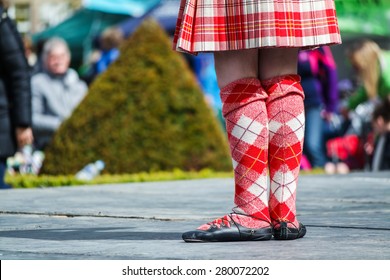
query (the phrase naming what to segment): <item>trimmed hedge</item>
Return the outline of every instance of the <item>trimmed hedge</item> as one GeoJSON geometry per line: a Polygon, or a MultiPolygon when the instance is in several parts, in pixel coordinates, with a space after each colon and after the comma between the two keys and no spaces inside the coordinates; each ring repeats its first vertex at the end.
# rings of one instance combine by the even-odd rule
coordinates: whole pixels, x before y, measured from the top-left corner
{"type": "Polygon", "coordinates": [[[42,174],[74,174],[88,163],[101,159],[107,164],[104,173],[117,174],[172,170],[176,168],[186,171],[191,170],[200,170],[207,168],[218,171],[232,171],[227,139],[216,117],[206,102],[203,94],[193,74],[182,55],[172,50],[171,41],[161,27],[154,21],[148,20],[122,45],[120,58],[93,82],[87,96],[69,119],[64,122],[55,135],[51,144],[46,148],[42,174]]]}

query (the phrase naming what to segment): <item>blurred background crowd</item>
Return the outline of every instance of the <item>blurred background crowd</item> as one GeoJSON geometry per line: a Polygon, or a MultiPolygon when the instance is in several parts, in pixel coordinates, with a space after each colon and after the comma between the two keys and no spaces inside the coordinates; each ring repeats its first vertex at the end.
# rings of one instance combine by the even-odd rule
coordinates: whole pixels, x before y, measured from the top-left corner
{"type": "MultiPolygon", "coordinates": [[[[5,172],[28,172],[37,174],[44,158],[44,150],[63,121],[69,117],[88,92],[88,88],[100,74],[109,69],[109,65],[120,57],[120,46],[146,18],[154,18],[169,35],[173,35],[180,0],[67,0],[16,0],[2,2],[1,29],[9,19],[20,37],[10,44],[16,44],[15,49],[23,50],[31,80],[30,85],[18,85],[18,89],[31,90],[31,120],[10,120],[13,124],[19,121],[19,128],[31,130],[32,135],[28,135],[14,148],[6,145],[4,141],[11,141],[0,135],[0,172],[2,177],[5,172]],[[27,171],[20,168],[25,156],[32,156],[35,165],[27,171]]],[[[306,131],[304,153],[301,168],[306,170],[319,169],[329,174],[339,173],[343,174],[356,170],[366,170],[377,171],[390,169],[390,2],[386,0],[335,0],[343,42],[343,45],[300,51],[298,69],[305,92],[306,131]]],[[[183,54],[196,77],[208,103],[223,127],[218,87],[211,54],[192,56],[183,54]]],[[[2,81],[0,92],[8,90],[8,80],[12,79],[11,69],[23,66],[8,61],[3,57],[12,55],[19,60],[17,52],[5,46],[1,51],[0,77],[2,81]]],[[[5,94],[0,96],[0,124],[5,127],[1,119],[6,113],[2,107],[5,94]]],[[[5,39],[7,30],[0,32],[0,44],[9,46],[5,39]]],[[[19,108],[18,114],[23,114],[23,108],[19,108]]],[[[0,128],[0,134],[6,132],[0,128]]]]}

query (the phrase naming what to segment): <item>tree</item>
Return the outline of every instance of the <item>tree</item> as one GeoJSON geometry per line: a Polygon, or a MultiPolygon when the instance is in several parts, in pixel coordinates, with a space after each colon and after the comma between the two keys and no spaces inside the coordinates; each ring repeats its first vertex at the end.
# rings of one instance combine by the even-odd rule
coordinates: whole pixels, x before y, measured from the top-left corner
{"type": "Polygon", "coordinates": [[[179,169],[188,170],[198,170],[206,168],[222,171],[231,170],[231,163],[226,138],[212,110],[207,104],[192,72],[187,65],[182,55],[172,50],[170,39],[155,21],[148,20],[125,42],[121,49],[121,56],[109,68],[94,81],[87,96],[68,120],[64,122],[55,135],[51,144],[46,148],[42,174],[73,174],[90,162],[101,159],[106,163],[105,172],[113,174],[179,169]]]}

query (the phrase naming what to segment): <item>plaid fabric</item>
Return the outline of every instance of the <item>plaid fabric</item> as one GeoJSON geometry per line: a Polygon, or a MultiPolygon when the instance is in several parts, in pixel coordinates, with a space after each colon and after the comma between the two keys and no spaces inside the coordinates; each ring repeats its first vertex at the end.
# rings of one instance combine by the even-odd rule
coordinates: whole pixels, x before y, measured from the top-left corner
{"type": "Polygon", "coordinates": [[[235,50],[266,47],[301,47],[308,48],[323,45],[337,44],[341,42],[334,4],[333,0],[181,0],[181,2],[174,39],[174,49],[194,53],[206,51],[212,51],[235,50]]]}

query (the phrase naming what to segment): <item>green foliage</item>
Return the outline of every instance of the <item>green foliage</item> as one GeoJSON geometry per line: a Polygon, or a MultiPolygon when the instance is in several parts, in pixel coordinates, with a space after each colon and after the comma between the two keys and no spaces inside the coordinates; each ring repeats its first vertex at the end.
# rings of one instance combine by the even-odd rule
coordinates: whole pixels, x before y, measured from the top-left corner
{"type": "Polygon", "coordinates": [[[111,65],[109,69],[98,77],[91,86],[87,96],[69,119],[59,128],[52,142],[45,151],[45,160],[42,171],[43,174],[74,174],[86,164],[101,158],[106,164],[105,173],[116,174],[158,171],[168,171],[177,168],[188,171],[208,168],[218,171],[231,171],[231,162],[226,138],[211,108],[206,104],[204,96],[182,55],[172,50],[171,41],[157,23],[149,20],[144,22],[131,38],[122,46],[120,58],[111,65]]]}

